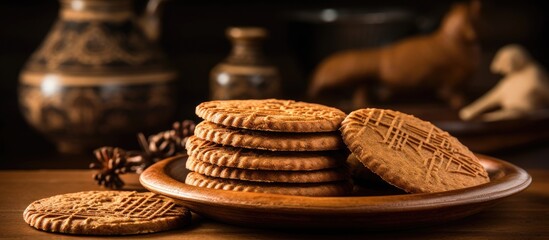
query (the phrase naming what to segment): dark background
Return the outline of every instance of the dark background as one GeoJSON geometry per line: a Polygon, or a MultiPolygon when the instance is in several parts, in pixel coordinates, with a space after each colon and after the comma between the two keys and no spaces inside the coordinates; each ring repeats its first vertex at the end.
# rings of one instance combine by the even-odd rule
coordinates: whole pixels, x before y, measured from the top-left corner
{"type": "MultiPolygon", "coordinates": [[[[302,100],[310,72],[300,63],[289,31],[291,23],[290,13],[300,10],[331,8],[356,9],[375,9],[391,7],[407,8],[435,24],[454,1],[366,1],[352,1],[348,0],[332,1],[180,1],[172,0],[165,5],[160,44],[180,74],[178,119],[194,118],[194,106],[208,99],[208,72],[229,53],[230,45],[223,34],[227,26],[263,26],[271,32],[264,48],[265,53],[281,71],[285,97],[302,100]]],[[[57,17],[59,3],[54,0],[42,0],[28,1],[0,1],[0,116],[1,121],[0,168],[84,168],[92,159],[91,154],[79,156],[56,155],[54,146],[27,125],[19,112],[17,100],[17,89],[18,75],[23,65],[32,52],[37,49],[57,17]]],[[[482,66],[471,83],[472,99],[496,83],[499,77],[490,73],[488,67],[495,52],[501,47],[510,43],[523,44],[542,65],[549,66],[549,31],[547,10],[542,1],[483,1],[482,20],[479,33],[483,50],[482,66]]],[[[535,165],[546,161],[549,150],[547,140],[531,144],[489,153],[523,165],[535,165]]],[[[137,0],[136,11],[142,10],[146,2],[137,0]]]]}

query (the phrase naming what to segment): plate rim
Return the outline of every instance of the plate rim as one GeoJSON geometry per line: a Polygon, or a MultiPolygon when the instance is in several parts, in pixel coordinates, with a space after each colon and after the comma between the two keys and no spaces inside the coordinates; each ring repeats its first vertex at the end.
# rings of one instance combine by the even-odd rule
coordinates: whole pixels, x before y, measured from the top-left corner
{"type": "Polygon", "coordinates": [[[379,213],[390,212],[420,211],[425,209],[442,208],[479,203],[492,202],[515,194],[524,190],[531,184],[532,178],[525,170],[510,163],[490,156],[476,154],[485,167],[503,170],[505,174],[503,177],[492,180],[488,183],[467,188],[436,193],[403,194],[395,195],[369,196],[314,197],[282,195],[276,194],[232,191],[196,187],[177,180],[168,174],[168,169],[179,160],[183,160],[188,155],[181,155],[165,159],[154,164],[145,170],[140,176],[140,182],[147,189],[153,192],[171,197],[185,202],[196,203],[220,207],[227,207],[241,209],[250,209],[270,211],[298,211],[302,213],[315,213],[319,211],[327,213],[349,213],[374,212],[379,213]]]}

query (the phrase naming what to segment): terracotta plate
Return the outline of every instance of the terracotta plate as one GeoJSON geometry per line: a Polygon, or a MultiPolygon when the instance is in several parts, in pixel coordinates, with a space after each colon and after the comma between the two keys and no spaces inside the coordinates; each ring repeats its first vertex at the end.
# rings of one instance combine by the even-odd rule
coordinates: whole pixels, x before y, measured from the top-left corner
{"type": "Polygon", "coordinates": [[[266,227],[303,228],[340,228],[381,229],[399,228],[433,224],[456,219],[474,214],[494,204],[499,200],[524,190],[531,182],[531,178],[527,172],[507,162],[486,156],[478,155],[491,178],[490,183],[464,189],[428,194],[407,194],[376,196],[322,197],[306,197],[229,191],[201,188],[188,185],[183,182],[188,171],[185,167],[186,156],[170,158],[156,163],[141,174],[140,180],[144,187],[151,191],[171,197],[200,215],[231,224],[266,227]]]}

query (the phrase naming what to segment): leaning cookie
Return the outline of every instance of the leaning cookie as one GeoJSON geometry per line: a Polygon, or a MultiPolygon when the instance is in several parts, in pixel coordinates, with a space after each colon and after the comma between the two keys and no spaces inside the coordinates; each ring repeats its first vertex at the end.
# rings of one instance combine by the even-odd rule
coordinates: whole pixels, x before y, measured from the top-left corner
{"type": "Polygon", "coordinates": [[[200,104],[196,107],[196,114],[200,117],[206,120],[223,126],[264,131],[287,132],[328,132],[337,131],[341,122],[345,118],[345,113],[338,109],[318,104],[309,103],[290,100],[266,99],[262,100],[223,100],[204,102],[200,104]]]}
{"type": "Polygon", "coordinates": [[[367,185],[368,187],[375,186],[387,186],[388,184],[382,179],[365,166],[363,163],[358,160],[354,154],[349,154],[348,159],[347,157],[346,163],[348,167],[350,175],[355,183],[367,185]]]}
{"type": "Polygon", "coordinates": [[[290,195],[309,196],[343,196],[349,194],[352,190],[352,185],[347,181],[328,182],[320,183],[274,183],[254,182],[238,180],[217,178],[202,175],[202,174],[191,172],[186,177],[185,183],[189,185],[205,188],[217,189],[234,191],[249,192],[264,193],[290,195]]]}
{"type": "Polygon", "coordinates": [[[338,132],[301,133],[265,132],[225,127],[208,121],[204,121],[195,126],[195,136],[208,141],[223,145],[227,145],[236,147],[276,151],[318,151],[337,150],[345,147],[338,132]]]}
{"type": "Polygon", "coordinates": [[[476,156],[452,136],[428,122],[421,120],[413,116],[390,110],[376,109],[371,108],[357,110],[348,115],[342,123],[341,130],[344,142],[361,163],[389,183],[411,193],[429,193],[445,191],[469,187],[489,182],[489,178],[487,173],[476,156]]]}
{"type": "Polygon", "coordinates": [[[176,204],[172,199],[148,192],[144,193],[125,191],[91,191],[58,195],[33,202],[25,209],[23,214],[24,220],[31,226],[44,231],[73,234],[96,235],[125,235],[158,232],[178,228],[190,223],[191,215],[189,210],[176,204]]]}

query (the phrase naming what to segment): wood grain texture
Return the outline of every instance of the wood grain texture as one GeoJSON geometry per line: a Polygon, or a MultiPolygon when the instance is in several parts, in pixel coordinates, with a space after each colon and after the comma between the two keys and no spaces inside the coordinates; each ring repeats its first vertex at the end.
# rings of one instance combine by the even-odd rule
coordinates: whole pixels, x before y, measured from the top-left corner
{"type": "MultiPolygon", "coordinates": [[[[528,169],[534,180],[531,186],[523,192],[513,197],[505,199],[495,206],[473,216],[434,227],[430,227],[407,230],[396,230],[384,232],[348,231],[286,231],[240,227],[220,223],[195,215],[193,224],[187,228],[155,234],[134,236],[133,238],[178,239],[294,239],[302,238],[327,239],[356,238],[371,239],[545,239],[549,234],[549,218],[545,215],[549,210],[549,169],[528,169]]],[[[28,204],[35,200],[57,194],[80,191],[101,189],[93,183],[90,177],[93,172],[86,170],[46,170],[34,171],[23,170],[19,171],[0,171],[0,229],[0,238],[11,239],[77,239],[73,236],[46,233],[36,230],[26,224],[22,218],[22,212],[28,204]]],[[[136,189],[142,189],[137,182],[137,177],[124,178],[129,188],[136,189]]]]}

